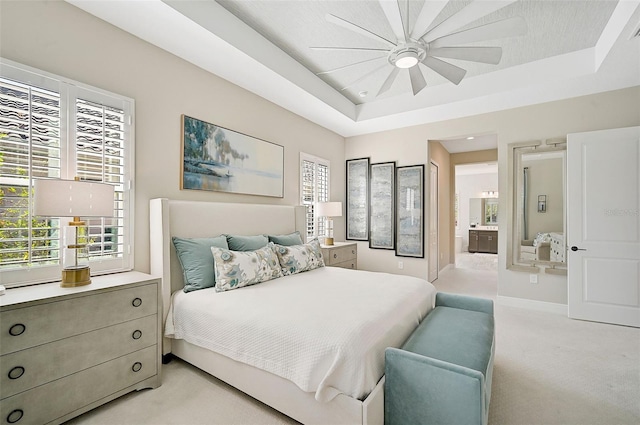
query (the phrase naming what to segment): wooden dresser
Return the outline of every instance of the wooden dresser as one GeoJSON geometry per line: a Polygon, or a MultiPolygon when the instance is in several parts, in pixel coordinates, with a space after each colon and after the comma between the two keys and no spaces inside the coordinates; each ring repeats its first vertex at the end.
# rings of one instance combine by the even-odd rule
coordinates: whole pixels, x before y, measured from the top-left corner
{"type": "Polygon", "coordinates": [[[321,245],[322,252],[326,267],[327,266],[355,269],[357,269],[357,244],[354,242],[335,242],[335,245],[321,245]]]}
{"type": "Polygon", "coordinates": [[[91,285],[75,288],[62,288],[56,283],[9,289],[0,298],[0,424],[59,424],[131,391],[146,388],[154,388],[160,385],[161,326],[159,302],[160,280],[138,271],[93,277],[91,285]]]}

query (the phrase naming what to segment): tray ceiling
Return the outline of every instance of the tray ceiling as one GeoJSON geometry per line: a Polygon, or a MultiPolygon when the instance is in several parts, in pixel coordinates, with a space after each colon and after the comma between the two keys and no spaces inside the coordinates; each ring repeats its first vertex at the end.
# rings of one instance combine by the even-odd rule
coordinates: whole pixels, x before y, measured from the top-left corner
{"type": "MultiPolygon", "coordinates": [[[[309,47],[331,46],[384,48],[381,43],[327,21],[326,14],[338,16],[391,40],[396,38],[377,0],[282,0],[217,0],[164,0],[106,2],[67,0],[72,4],[145,40],[342,135],[347,136],[437,121],[628,87],[640,84],[640,37],[632,38],[640,23],[639,1],[581,0],[566,1],[518,0],[462,28],[468,28],[516,16],[524,17],[528,30],[525,35],[468,44],[472,46],[500,46],[504,51],[498,66],[453,59],[446,60],[468,71],[458,86],[420,64],[428,86],[414,97],[407,72],[401,71],[388,92],[376,97],[377,92],[392,67],[374,72],[346,90],[340,89],[387,62],[385,53],[320,51],[309,47]],[[368,62],[327,74],[317,74],[360,61],[368,62]],[[379,55],[385,58],[369,61],[379,55]]],[[[424,4],[424,0],[399,0],[401,15],[411,28],[424,4]]],[[[430,27],[435,26],[464,8],[471,2],[453,0],[446,3],[430,27]]]]}

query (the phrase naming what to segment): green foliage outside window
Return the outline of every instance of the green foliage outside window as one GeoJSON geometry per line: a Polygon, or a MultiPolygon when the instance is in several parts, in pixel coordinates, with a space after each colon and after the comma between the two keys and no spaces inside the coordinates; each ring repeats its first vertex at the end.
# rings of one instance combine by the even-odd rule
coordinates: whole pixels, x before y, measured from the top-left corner
{"type": "MultiPolygon", "coordinates": [[[[58,257],[57,250],[52,250],[58,242],[52,243],[51,237],[57,238],[57,229],[52,229],[50,220],[33,218],[29,221],[29,201],[30,197],[29,186],[0,184],[0,267],[4,267],[17,264],[24,264],[36,261],[44,261],[50,259],[57,261],[58,257]],[[29,243],[31,247],[32,258],[29,258],[29,243]]],[[[4,175],[27,176],[27,171],[19,166],[11,170],[5,170],[4,160],[5,152],[0,151],[0,169],[4,175]]],[[[8,137],[7,133],[0,133],[0,139],[8,137]]]]}

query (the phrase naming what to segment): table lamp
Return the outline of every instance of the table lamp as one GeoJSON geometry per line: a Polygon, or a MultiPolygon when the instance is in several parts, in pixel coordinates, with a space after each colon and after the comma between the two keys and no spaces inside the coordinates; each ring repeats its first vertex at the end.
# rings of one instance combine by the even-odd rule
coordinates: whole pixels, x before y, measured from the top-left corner
{"type": "Polygon", "coordinates": [[[334,245],[333,224],[333,217],[342,217],[342,202],[320,202],[316,204],[316,212],[319,217],[323,217],[327,218],[327,235],[325,239],[325,245],[334,245]]]}
{"type": "Polygon", "coordinates": [[[34,215],[38,216],[59,217],[74,217],[63,229],[63,248],[62,255],[63,265],[61,287],[73,287],[91,284],[89,262],[89,240],[90,236],[85,222],[81,221],[81,217],[112,217],[114,209],[114,187],[108,184],[95,182],[81,181],[77,177],[76,180],[44,179],[34,179],[34,215]]]}

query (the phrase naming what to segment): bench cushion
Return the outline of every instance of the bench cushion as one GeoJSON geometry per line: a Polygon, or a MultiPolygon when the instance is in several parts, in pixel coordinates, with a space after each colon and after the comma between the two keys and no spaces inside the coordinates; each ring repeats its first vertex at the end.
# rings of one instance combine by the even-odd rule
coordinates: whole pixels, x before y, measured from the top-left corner
{"type": "Polygon", "coordinates": [[[486,377],[490,359],[494,334],[494,319],[492,315],[486,313],[443,306],[438,306],[430,313],[402,347],[403,350],[455,364],[480,372],[486,377]]]}

